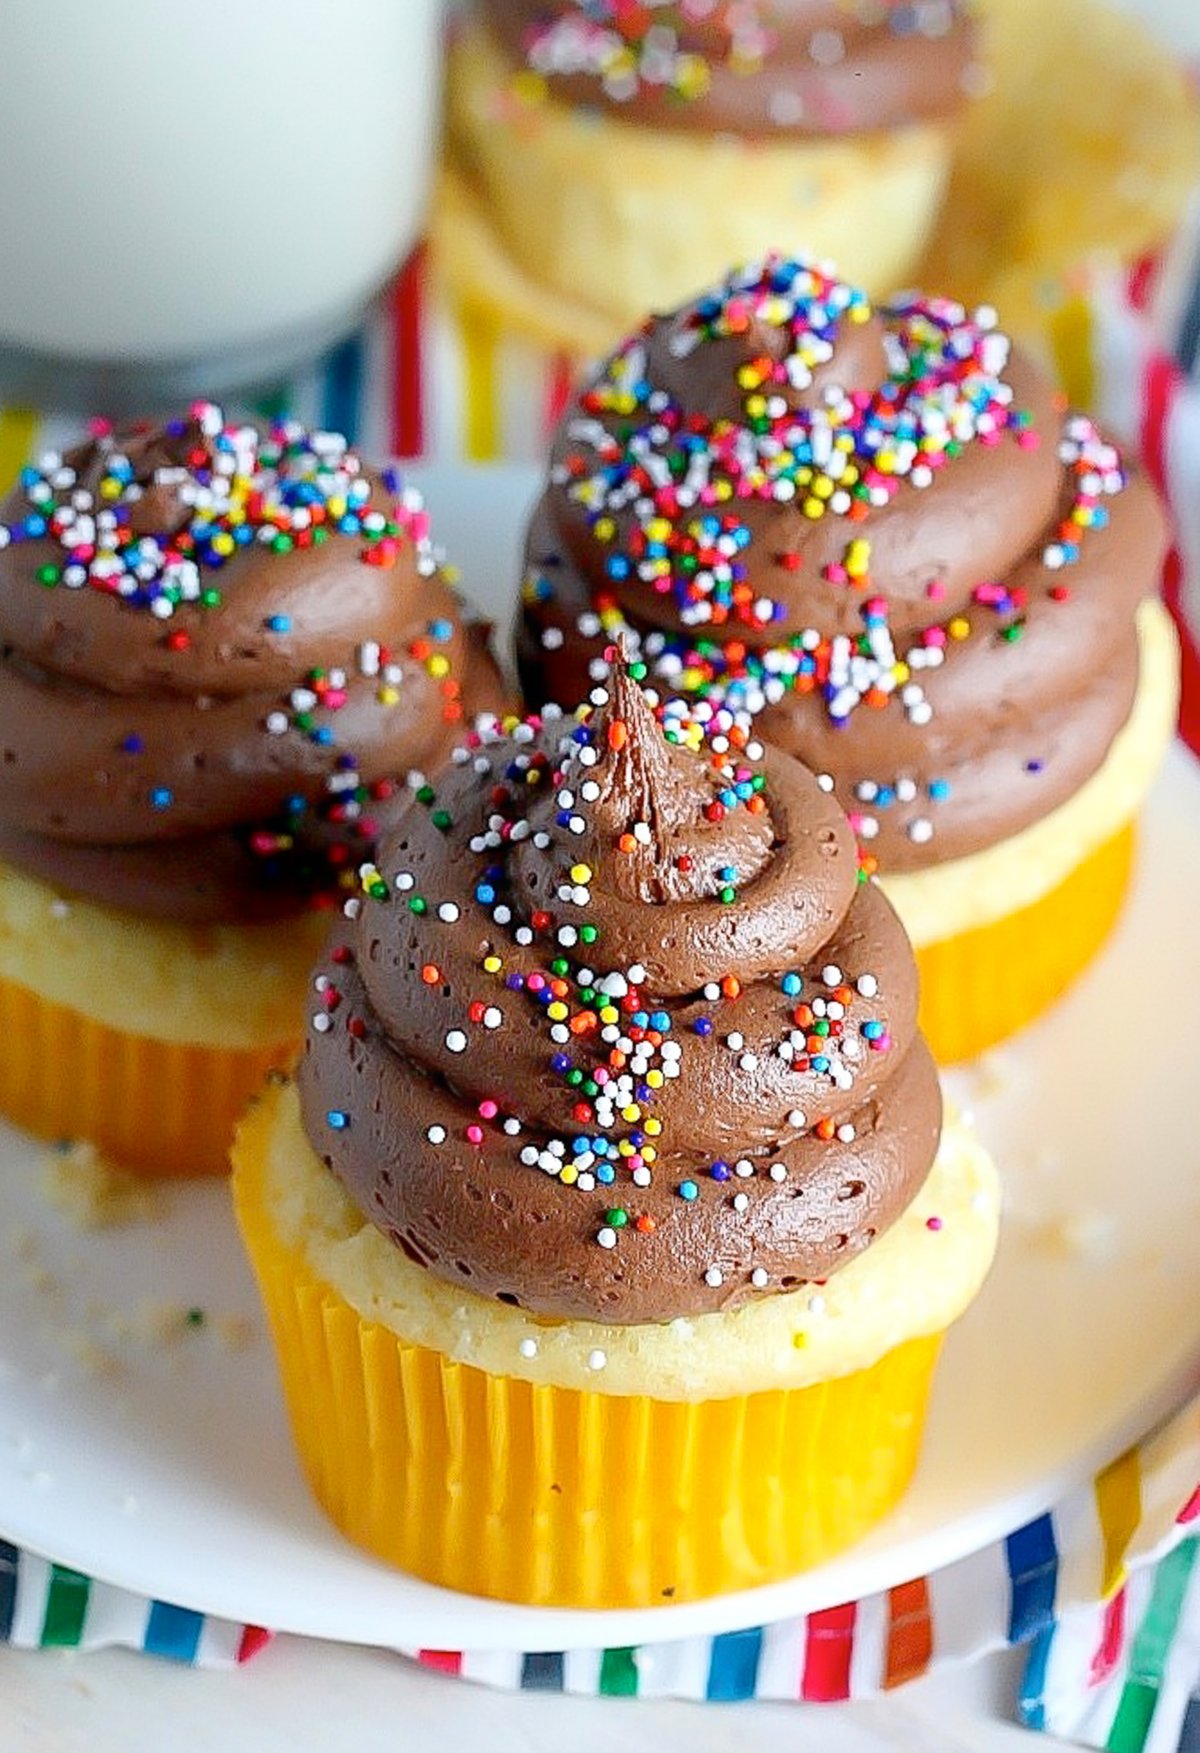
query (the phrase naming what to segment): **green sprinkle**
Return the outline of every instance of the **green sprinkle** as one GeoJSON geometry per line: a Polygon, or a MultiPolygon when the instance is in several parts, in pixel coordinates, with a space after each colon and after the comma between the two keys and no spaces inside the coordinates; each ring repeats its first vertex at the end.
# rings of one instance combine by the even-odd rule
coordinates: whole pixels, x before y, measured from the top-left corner
{"type": "Polygon", "coordinates": [[[580,937],[583,943],[588,944],[593,944],[597,939],[599,934],[596,925],[586,924],[580,928],[580,937]]]}
{"type": "Polygon", "coordinates": [[[604,1222],[616,1230],[625,1227],[628,1221],[628,1213],[622,1208],[611,1208],[604,1213],[604,1222]]]}
{"type": "Polygon", "coordinates": [[[205,1311],[199,1307],[191,1307],[186,1311],[185,1320],[188,1327],[197,1328],[202,1327],[205,1323],[206,1318],[205,1311]]]}
{"type": "Polygon", "coordinates": [[[410,898],[408,905],[411,912],[416,915],[422,915],[426,913],[428,904],[426,900],[419,895],[415,895],[410,898]]]}
{"type": "Polygon", "coordinates": [[[439,809],[433,812],[431,818],[433,825],[443,832],[448,832],[452,825],[452,818],[447,810],[439,809]]]}

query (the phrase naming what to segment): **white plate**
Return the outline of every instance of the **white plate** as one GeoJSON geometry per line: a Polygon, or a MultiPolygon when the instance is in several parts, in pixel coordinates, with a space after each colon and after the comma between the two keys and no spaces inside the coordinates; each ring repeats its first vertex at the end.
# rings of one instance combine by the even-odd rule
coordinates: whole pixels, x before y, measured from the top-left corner
{"type": "MultiPolygon", "coordinates": [[[[1200,1316],[1194,1243],[1200,1218],[1200,1149],[1194,1121],[1200,1023],[1200,928],[1193,875],[1200,864],[1200,769],[1176,750],[1149,808],[1137,889],[1113,946],[1058,1011],[978,1069],[953,1081],[1006,1172],[1008,1213],[999,1259],[983,1295],[948,1341],[919,1474],[901,1509],[843,1560],[771,1588],[708,1602],[593,1614],[516,1607],[451,1595],[385,1569],[341,1540],[311,1502],[292,1457],[269,1350],[222,1186],[179,1191],[161,1221],[85,1235],[48,1207],[40,1188],[40,1149],[9,1130],[0,1136],[0,1529],[8,1538],[115,1584],[235,1619],[341,1640],[447,1648],[607,1646],[740,1627],[843,1602],[928,1572],[988,1543],[1044,1510],[1167,1412],[1200,1377],[1200,1316]],[[206,1325],[162,1336],[153,1305],[206,1310],[206,1325]],[[230,1349],[222,1316],[250,1316],[255,1336],[245,1348],[230,1349]]],[[[528,470],[429,473],[429,497],[442,531],[454,529],[472,594],[498,610],[512,573],[516,523],[534,485],[528,470]]]]}

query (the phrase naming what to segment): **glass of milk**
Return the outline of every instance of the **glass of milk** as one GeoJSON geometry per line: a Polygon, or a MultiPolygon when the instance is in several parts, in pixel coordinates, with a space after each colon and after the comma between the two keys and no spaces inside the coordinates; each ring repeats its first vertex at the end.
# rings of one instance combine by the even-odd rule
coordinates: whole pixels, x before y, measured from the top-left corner
{"type": "Polygon", "coordinates": [[[39,0],[0,8],[0,401],[29,400],[44,406],[103,406],[111,411],[268,380],[293,368],[344,334],[413,243],[421,227],[436,122],[441,0],[39,0]]]}

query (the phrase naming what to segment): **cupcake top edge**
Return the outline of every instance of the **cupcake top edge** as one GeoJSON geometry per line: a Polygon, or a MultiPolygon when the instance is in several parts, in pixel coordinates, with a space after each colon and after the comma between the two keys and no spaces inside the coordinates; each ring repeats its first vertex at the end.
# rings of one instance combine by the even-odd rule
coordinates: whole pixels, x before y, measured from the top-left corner
{"type": "Polygon", "coordinates": [[[713,1311],[828,1276],[868,1246],[910,1203],[935,1157],[941,1121],[937,1075],[916,1027],[916,965],[897,918],[859,869],[852,833],[824,784],[794,760],[737,737],[711,739],[683,705],[647,698],[640,669],[615,659],[610,683],[573,717],[554,711],[473,739],[412,804],[363,876],[363,891],[317,974],[299,1082],[306,1134],[368,1218],[411,1258],[446,1280],[545,1316],[636,1324],[713,1311]]]}

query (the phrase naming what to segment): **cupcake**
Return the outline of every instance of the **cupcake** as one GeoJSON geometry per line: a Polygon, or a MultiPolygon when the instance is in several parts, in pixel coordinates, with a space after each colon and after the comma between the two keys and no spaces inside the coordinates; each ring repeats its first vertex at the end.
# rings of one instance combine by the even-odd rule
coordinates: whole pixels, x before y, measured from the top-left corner
{"type": "Polygon", "coordinates": [[[693,699],[715,733],[756,732],[827,776],[914,942],[922,978],[922,1027],[941,1061],[968,1058],[1036,1017],[1087,964],[1111,930],[1130,876],[1135,815],[1173,732],[1176,645],[1155,591],[1165,531],[1156,496],[1088,417],[1068,412],[1038,368],[1009,345],[992,311],[909,294],[875,310],[865,294],[814,264],[771,256],[641,330],[603,362],[561,421],[546,487],[529,529],[519,652],[528,697],[577,699],[609,673],[608,643],[623,636],[661,690],[693,699]]]}
{"type": "Polygon", "coordinates": [[[475,709],[498,705],[501,689],[479,629],[466,629],[433,551],[419,498],[392,474],[368,471],[340,437],[284,421],[264,436],[201,404],[187,418],[118,432],[100,424],[82,447],[28,466],[0,511],[0,1026],[0,1112],[45,1137],[84,1137],[128,1167],[162,1175],[217,1172],[225,1166],[234,1120],[267,1071],[295,1057],[306,978],[337,897],[402,801],[406,774],[442,759],[475,709]]]}
{"type": "Polygon", "coordinates": [[[802,237],[813,252],[833,255],[873,289],[886,290],[912,271],[939,207],[949,167],[957,114],[982,82],[974,25],[960,0],[726,0],[633,6],[621,0],[482,0],[451,45],[447,84],[446,165],[436,229],[437,247],[455,288],[558,344],[591,354],[661,301],[674,302],[778,235],[802,237]]]}
{"type": "Polygon", "coordinates": [[[901,926],[877,885],[862,880],[850,827],[828,791],[791,756],[727,736],[708,740],[683,706],[652,707],[620,664],[588,707],[473,739],[389,833],[314,980],[308,1038],[295,1083],[274,1084],[243,1125],[234,1151],[236,1208],[274,1331],[297,1447],[316,1495],[343,1532],[384,1559],[448,1587],[532,1603],[639,1607],[764,1583],[826,1559],[860,1536],[899,1499],[915,1462],[929,1382],[943,1333],[979,1289],[998,1229],[994,1172],[976,1144],[943,1121],[937,1074],[916,1026],[916,972],[901,926]]]}

